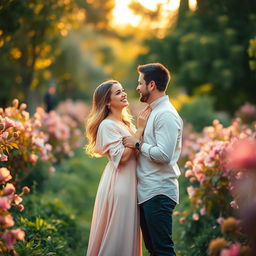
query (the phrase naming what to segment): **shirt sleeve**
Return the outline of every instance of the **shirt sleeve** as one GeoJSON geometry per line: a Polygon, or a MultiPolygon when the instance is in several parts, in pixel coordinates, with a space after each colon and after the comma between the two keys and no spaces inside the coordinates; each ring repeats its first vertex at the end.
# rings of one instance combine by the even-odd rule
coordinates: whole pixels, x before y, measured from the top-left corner
{"type": "Polygon", "coordinates": [[[125,148],[124,147],[122,141],[122,136],[116,125],[112,123],[104,122],[99,127],[97,134],[95,150],[95,153],[97,153],[101,155],[106,155],[109,157],[113,164],[115,168],[119,168],[118,167],[119,164],[125,148]]]}
{"type": "Polygon", "coordinates": [[[173,113],[169,112],[159,113],[154,122],[154,133],[155,137],[156,145],[151,145],[143,142],[141,149],[142,154],[149,158],[153,161],[159,163],[170,163],[174,154],[176,147],[180,147],[179,142],[181,135],[181,124],[179,120],[173,113]]]}

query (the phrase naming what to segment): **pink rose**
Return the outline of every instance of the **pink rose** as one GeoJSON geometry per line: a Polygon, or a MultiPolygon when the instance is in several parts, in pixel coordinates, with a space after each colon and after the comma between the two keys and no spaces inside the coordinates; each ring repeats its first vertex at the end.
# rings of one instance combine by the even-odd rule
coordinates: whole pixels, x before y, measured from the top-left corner
{"type": "Polygon", "coordinates": [[[2,133],[2,138],[7,139],[9,135],[9,133],[7,131],[2,133]]]}
{"type": "Polygon", "coordinates": [[[179,220],[180,225],[181,224],[184,224],[185,222],[185,218],[183,217],[182,216],[179,220]]]}
{"type": "Polygon", "coordinates": [[[10,180],[11,178],[12,180],[12,175],[11,177],[10,172],[7,168],[3,167],[1,168],[0,169],[0,183],[2,183],[10,180]]]}
{"type": "Polygon", "coordinates": [[[230,206],[235,209],[238,209],[239,207],[236,201],[234,200],[230,202],[230,206]]]}
{"type": "Polygon", "coordinates": [[[196,178],[194,177],[192,177],[188,180],[192,183],[196,181],[196,178]]]}
{"type": "Polygon", "coordinates": [[[199,215],[196,213],[194,213],[192,217],[192,218],[194,221],[198,221],[199,219],[199,215]]]}
{"type": "Polygon", "coordinates": [[[195,194],[195,190],[193,186],[189,186],[188,188],[187,186],[187,191],[189,198],[192,198],[195,194]]]}
{"type": "Polygon", "coordinates": [[[226,249],[222,250],[220,256],[238,256],[239,254],[240,249],[241,245],[238,243],[234,244],[233,244],[230,249],[226,249]]]}
{"type": "Polygon", "coordinates": [[[179,216],[180,214],[180,212],[178,211],[174,211],[173,214],[173,216],[179,216]]]}
{"type": "Polygon", "coordinates": [[[14,193],[15,193],[16,190],[13,184],[11,183],[7,183],[4,188],[3,191],[4,191],[4,195],[10,195],[14,193]]]}
{"type": "Polygon", "coordinates": [[[23,206],[25,205],[20,204],[18,205],[17,206],[18,209],[21,213],[23,211],[25,207],[23,206]]]}
{"type": "Polygon", "coordinates": [[[192,176],[195,174],[191,171],[193,170],[187,170],[185,173],[185,177],[187,177],[187,178],[192,176]]]}
{"type": "Polygon", "coordinates": [[[222,217],[220,217],[216,220],[218,224],[222,224],[223,223],[225,219],[222,217]]]}
{"type": "Polygon", "coordinates": [[[10,227],[14,225],[14,221],[12,216],[9,214],[8,215],[0,216],[0,226],[4,228],[10,227]]]}
{"type": "Polygon", "coordinates": [[[0,156],[0,160],[3,161],[8,161],[8,156],[4,154],[3,154],[1,155],[0,156]]]}
{"type": "Polygon", "coordinates": [[[17,239],[20,240],[24,240],[25,236],[25,232],[20,229],[17,229],[13,230],[7,230],[3,233],[1,238],[5,243],[8,250],[12,250],[13,249],[13,245],[15,244],[17,239]]]}
{"type": "Polygon", "coordinates": [[[17,240],[24,240],[25,236],[25,232],[19,228],[16,229],[11,231],[14,235],[17,240]]]}
{"type": "Polygon", "coordinates": [[[227,154],[228,164],[228,168],[233,169],[255,169],[256,167],[256,141],[249,139],[245,138],[238,141],[234,143],[232,147],[228,150],[227,154]]]}
{"type": "Polygon", "coordinates": [[[19,104],[19,100],[15,98],[16,99],[13,99],[12,103],[14,107],[16,107],[17,108],[19,104]]]}
{"type": "Polygon", "coordinates": [[[2,197],[1,195],[0,197],[0,209],[4,211],[5,211],[11,208],[11,204],[10,199],[6,196],[2,197]]]}
{"type": "Polygon", "coordinates": [[[38,156],[36,154],[32,153],[29,155],[29,158],[31,162],[33,165],[37,162],[38,158],[38,156]]]}
{"type": "Polygon", "coordinates": [[[203,215],[207,214],[206,213],[206,209],[205,208],[201,208],[200,210],[200,214],[203,215]]]}

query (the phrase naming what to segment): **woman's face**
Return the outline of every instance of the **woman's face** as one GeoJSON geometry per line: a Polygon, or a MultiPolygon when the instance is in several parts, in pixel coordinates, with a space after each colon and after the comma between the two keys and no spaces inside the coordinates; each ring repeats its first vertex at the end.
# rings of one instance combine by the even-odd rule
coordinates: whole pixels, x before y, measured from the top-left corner
{"type": "Polygon", "coordinates": [[[109,101],[110,107],[111,108],[122,109],[127,106],[129,105],[127,98],[127,95],[123,88],[121,84],[117,83],[116,83],[112,85],[111,90],[110,103],[109,101]]]}

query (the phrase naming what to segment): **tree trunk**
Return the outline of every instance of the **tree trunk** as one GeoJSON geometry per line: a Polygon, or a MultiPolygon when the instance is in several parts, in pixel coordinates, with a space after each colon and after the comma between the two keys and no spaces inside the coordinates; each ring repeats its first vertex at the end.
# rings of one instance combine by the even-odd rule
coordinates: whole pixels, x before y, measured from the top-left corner
{"type": "Polygon", "coordinates": [[[189,0],[180,0],[180,4],[178,12],[177,26],[179,26],[183,21],[185,15],[189,10],[189,0]]]}

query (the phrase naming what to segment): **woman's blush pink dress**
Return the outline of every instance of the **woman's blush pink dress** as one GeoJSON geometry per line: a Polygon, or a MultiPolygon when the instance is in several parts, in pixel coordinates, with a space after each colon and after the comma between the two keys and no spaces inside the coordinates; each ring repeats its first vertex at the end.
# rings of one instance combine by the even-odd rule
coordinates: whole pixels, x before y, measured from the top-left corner
{"type": "Polygon", "coordinates": [[[124,151],[124,147],[122,143],[122,137],[131,135],[128,129],[114,121],[105,118],[101,123],[98,129],[95,149],[98,154],[103,155],[107,155],[109,161],[105,168],[100,181],[95,201],[88,247],[87,252],[87,256],[142,256],[141,243],[141,238],[139,224],[139,211],[137,201],[136,159],[133,155],[125,164],[119,164],[122,155],[124,151]]]}

